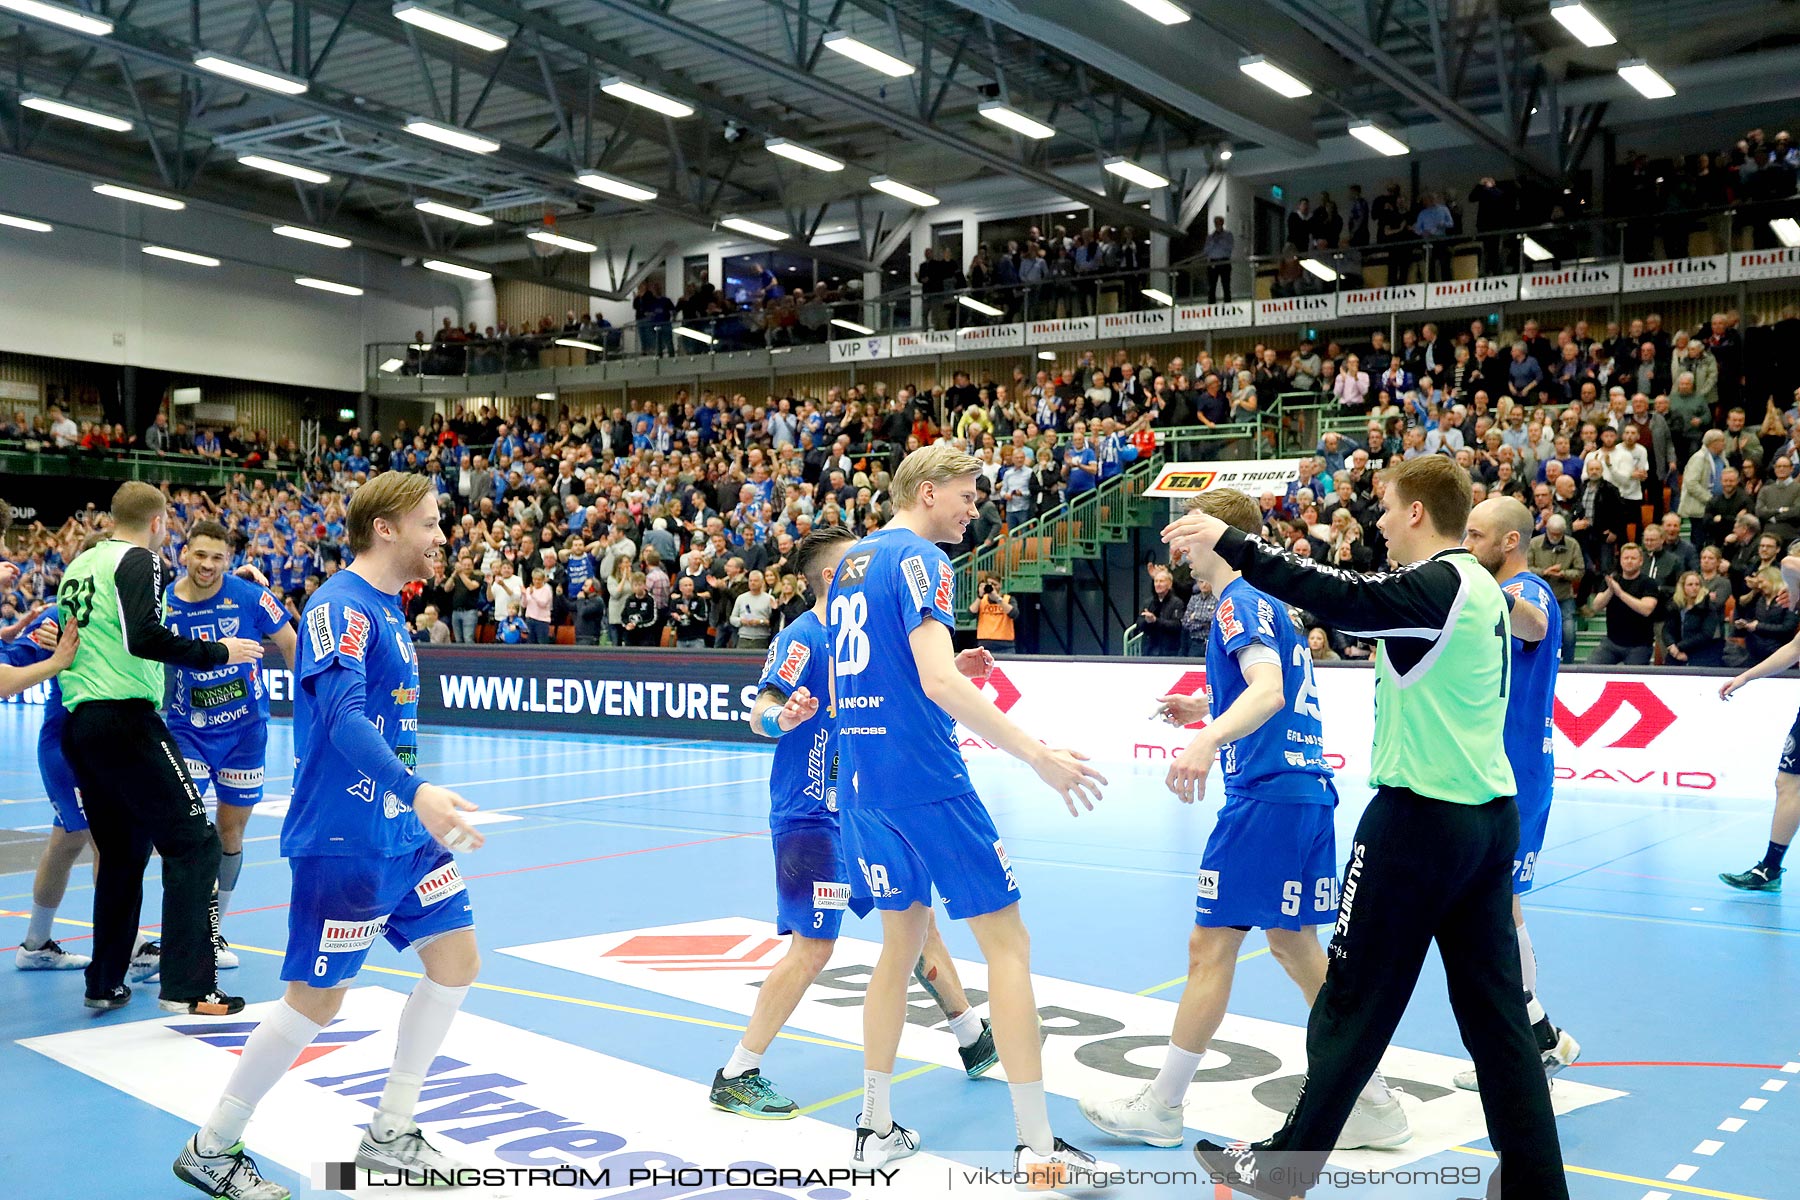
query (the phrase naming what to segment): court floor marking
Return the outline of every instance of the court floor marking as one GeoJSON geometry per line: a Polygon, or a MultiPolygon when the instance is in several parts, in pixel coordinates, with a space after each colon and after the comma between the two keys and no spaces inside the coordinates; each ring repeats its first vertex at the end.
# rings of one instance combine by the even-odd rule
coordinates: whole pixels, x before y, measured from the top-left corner
{"type": "MultiPolygon", "coordinates": [[[[1687,1194],[1718,1198],[1716,1200],[1764,1200],[1759,1197],[1696,1186],[1668,1180],[1659,1180],[1638,1176],[1572,1165],[1564,1162],[1564,1172],[1592,1177],[1677,1191],[1687,1194]]],[[[1496,1160],[1499,1156],[1494,1151],[1473,1147],[1455,1146],[1450,1151],[1496,1160]]]]}

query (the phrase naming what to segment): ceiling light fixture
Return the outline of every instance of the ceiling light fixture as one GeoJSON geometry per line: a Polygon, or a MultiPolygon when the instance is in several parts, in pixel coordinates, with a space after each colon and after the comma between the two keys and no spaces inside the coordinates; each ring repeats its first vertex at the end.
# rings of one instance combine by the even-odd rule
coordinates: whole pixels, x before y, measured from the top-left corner
{"type": "Polygon", "coordinates": [[[442,260],[430,259],[422,264],[426,269],[470,280],[488,280],[492,277],[490,272],[442,260]]]}
{"type": "Polygon", "coordinates": [[[856,335],[865,336],[871,335],[875,332],[873,328],[842,318],[832,318],[830,324],[848,331],[856,335]]]}
{"type": "Polygon", "coordinates": [[[771,242],[779,242],[787,239],[788,235],[780,229],[746,218],[734,216],[728,216],[720,219],[718,223],[726,228],[771,242]]]}
{"type": "Polygon", "coordinates": [[[295,240],[299,240],[335,249],[347,249],[353,244],[350,238],[290,225],[281,225],[271,228],[274,234],[295,240]]]}
{"type": "Polygon", "coordinates": [[[500,148],[500,142],[451,125],[415,117],[407,120],[404,126],[406,131],[416,136],[443,144],[481,154],[492,154],[500,148]]]}
{"type": "Polygon", "coordinates": [[[558,338],[553,341],[554,345],[585,350],[597,353],[604,353],[604,348],[599,344],[575,338],[558,338]]]}
{"type": "Polygon", "coordinates": [[[1126,4],[1163,25],[1168,26],[1184,23],[1191,19],[1191,14],[1184,8],[1168,0],[1123,0],[1126,4]]]}
{"type": "Polygon", "coordinates": [[[1238,65],[1240,72],[1286,98],[1293,99],[1310,95],[1312,91],[1309,85],[1269,61],[1262,55],[1250,55],[1240,59],[1238,65]]]}
{"type": "Polygon", "coordinates": [[[1553,253],[1529,235],[1524,235],[1521,242],[1521,252],[1528,258],[1535,262],[1549,261],[1555,257],[1553,253]]]}
{"type": "Polygon", "coordinates": [[[1003,310],[967,295],[958,296],[959,304],[985,316],[994,317],[1003,315],[1003,310]]]}
{"type": "Polygon", "coordinates": [[[134,128],[134,123],[127,119],[33,93],[27,93],[20,97],[19,103],[22,107],[115,132],[128,132],[134,128]]]}
{"type": "Polygon", "coordinates": [[[1772,219],[1769,223],[1772,230],[1784,247],[1793,248],[1800,248],[1800,221],[1790,217],[1772,219]]]}
{"type": "Polygon", "coordinates": [[[1614,44],[1617,39],[1606,25],[1580,0],[1551,0],[1550,15],[1563,25],[1568,32],[1587,47],[1601,47],[1614,44]]]}
{"type": "Polygon", "coordinates": [[[884,74],[896,78],[912,75],[916,69],[913,65],[861,41],[842,31],[834,31],[826,34],[822,40],[824,47],[884,74]]]}
{"type": "Polygon", "coordinates": [[[179,211],[185,209],[186,205],[184,201],[113,184],[104,183],[92,185],[95,193],[118,199],[171,211],[179,211]]]}
{"type": "Polygon", "coordinates": [[[508,44],[509,39],[411,0],[404,0],[392,6],[392,14],[397,20],[451,39],[485,52],[499,51],[508,44]]]}
{"type": "Polygon", "coordinates": [[[305,182],[321,185],[331,182],[332,176],[328,173],[311,168],[288,163],[258,155],[241,155],[237,160],[241,165],[305,182]]]}
{"type": "Polygon", "coordinates": [[[192,59],[194,66],[247,85],[291,96],[302,95],[310,89],[305,79],[260,67],[242,60],[209,52],[199,52],[192,59]]]}
{"type": "Polygon", "coordinates": [[[433,200],[418,200],[413,204],[416,210],[476,226],[490,226],[494,224],[493,218],[483,214],[459,208],[433,200]]]}
{"type": "Polygon", "coordinates": [[[347,296],[360,297],[365,293],[362,288],[313,277],[301,276],[295,278],[294,282],[300,286],[347,296]]]}
{"type": "Polygon", "coordinates": [[[931,207],[942,203],[938,196],[894,179],[890,176],[882,175],[870,178],[870,186],[874,189],[919,207],[931,207]]]}
{"type": "Polygon", "coordinates": [[[393,373],[398,371],[405,365],[403,359],[391,357],[382,361],[378,368],[381,373],[393,373]]]}
{"type": "Polygon", "coordinates": [[[1634,59],[1620,62],[1617,74],[1647,99],[1658,99],[1671,97],[1676,94],[1676,89],[1643,59],[1634,59]]]}
{"type": "Polygon", "coordinates": [[[654,189],[596,171],[586,171],[576,177],[576,182],[591,189],[629,201],[646,202],[657,198],[658,192],[654,189]]]}
{"type": "Polygon", "coordinates": [[[600,86],[601,91],[623,101],[661,113],[674,118],[690,117],[695,111],[695,107],[616,76],[603,80],[600,86]]]}
{"type": "Polygon", "coordinates": [[[1165,307],[1171,307],[1175,304],[1173,297],[1164,290],[1153,288],[1143,288],[1141,294],[1165,307]]]}
{"type": "Polygon", "coordinates": [[[1315,277],[1328,282],[1337,280],[1340,274],[1334,269],[1320,260],[1308,258],[1301,260],[1301,266],[1315,277]]]}
{"type": "Polygon", "coordinates": [[[1115,157],[1104,160],[1103,168],[1109,173],[1149,189],[1159,189],[1169,186],[1170,180],[1123,157],[1115,157]]]}
{"type": "Polygon", "coordinates": [[[10,227],[33,232],[47,233],[53,231],[53,226],[42,221],[0,213],[0,226],[10,227]]]}
{"type": "Polygon", "coordinates": [[[157,245],[145,245],[140,248],[144,254],[197,266],[210,267],[219,267],[221,260],[217,258],[157,245]]]}
{"type": "Polygon", "coordinates": [[[709,346],[713,345],[717,339],[702,331],[683,326],[676,326],[674,330],[675,335],[693,340],[709,346]]]}
{"type": "Polygon", "coordinates": [[[979,105],[978,112],[982,117],[1022,135],[1040,140],[1051,138],[1057,132],[1053,127],[1032,118],[999,100],[990,100],[979,105]]]}
{"type": "Polygon", "coordinates": [[[93,36],[109,36],[114,30],[114,22],[101,16],[44,0],[0,0],[0,9],[17,13],[63,27],[72,31],[93,36]]]}
{"type": "Polygon", "coordinates": [[[544,230],[532,230],[525,235],[530,240],[562,249],[584,253],[593,253],[598,249],[597,245],[544,230]]]}
{"type": "Polygon", "coordinates": [[[846,165],[842,161],[793,142],[785,138],[769,138],[765,142],[765,148],[774,154],[823,172],[835,172],[843,170],[846,165]]]}
{"type": "Polygon", "coordinates": [[[1384,156],[1401,156],[1410,152],[1407,144],[1370,121],[1360,120],[1349,123],[1347,133],[1384,156]]]}

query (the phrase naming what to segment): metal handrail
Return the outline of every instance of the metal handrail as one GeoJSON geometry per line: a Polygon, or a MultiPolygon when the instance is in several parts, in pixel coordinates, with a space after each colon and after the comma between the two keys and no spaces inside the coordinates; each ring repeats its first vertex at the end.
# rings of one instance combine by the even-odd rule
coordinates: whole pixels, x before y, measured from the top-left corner
{"type": "Polygon", "coordinates": [[[240,464],[178,455],[161,455],[150,452],[103,452],[33,450],[22,447],[0,446],[0,471],[47,477],[88,477],[193,486],[227,486],[237,477],[268,482],[294,482],[303,476],[298,462],[291,470],[246,467],[240,464]]]}

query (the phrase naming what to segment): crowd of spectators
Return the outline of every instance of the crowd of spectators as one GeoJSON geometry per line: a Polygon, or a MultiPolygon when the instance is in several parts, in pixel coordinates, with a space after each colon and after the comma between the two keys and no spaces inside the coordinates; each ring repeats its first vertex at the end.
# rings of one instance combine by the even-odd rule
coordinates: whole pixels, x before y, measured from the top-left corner
{"type": "Polygon", "coordinates": [[[234,464],[252,468],[280,469],[298,462],[298,451],[291,438],[274,438],[266,431],[172,422],[165,407],[141,434],[129,431],[122,423],[91,420],[76,421],[58,404],[52,403],[36,414],[17,408],[8,416],[0,412],[0,446],[36,451],[53,451],[99,456],[141,452],[234,464]]]}

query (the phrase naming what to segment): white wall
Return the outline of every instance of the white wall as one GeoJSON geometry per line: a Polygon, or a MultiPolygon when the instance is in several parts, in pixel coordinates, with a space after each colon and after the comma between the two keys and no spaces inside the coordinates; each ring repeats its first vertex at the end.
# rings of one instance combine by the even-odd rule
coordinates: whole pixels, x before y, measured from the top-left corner
{"type": "Polygon", "coordinates": [[[43,235],[0,226],[0,349],[30,354],[350,391],[364,389],[364,343],[434,329],[443,315],[458,316],[462,297],[454,283],[382,255],[356,250],[336,251],[274,236],[267,227],[194,209],[172,213],[93,195],[88,182],[8,160],[0,174],[0,211],[51,221],[56,231],[43,235]],[[212,270],[154,258],[140,252],[147,241],[223,258],[223,266],[212,270]],[[299,287],[293,282],[295,275],[311,275],[364,287],[365,295],[356,299],[299,287]]]}

